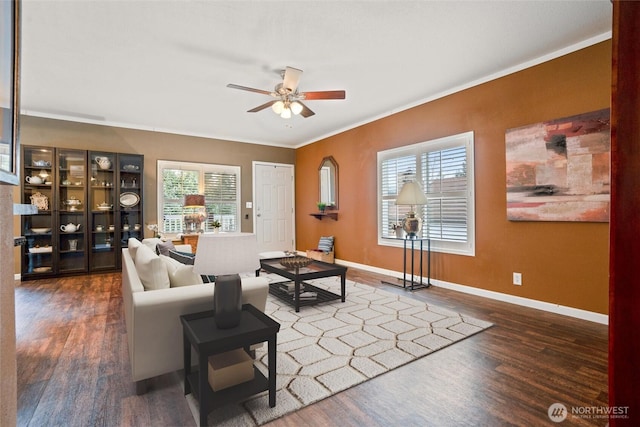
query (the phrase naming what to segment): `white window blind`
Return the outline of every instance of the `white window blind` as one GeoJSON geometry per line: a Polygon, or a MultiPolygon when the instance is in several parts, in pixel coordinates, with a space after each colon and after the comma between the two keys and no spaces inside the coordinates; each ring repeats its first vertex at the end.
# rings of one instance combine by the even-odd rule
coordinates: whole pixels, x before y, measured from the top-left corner
{"type": "Polygon", "coordinates": [[[432,239],[445,240],[459,242],[466,242],[468,238],[468,229],[467,225],[468,207],[467,199],[468,189],[468,180],[466,172],[466,150],[464,146],[428,152],[421,155],[422,173],[422,182],[426,183],[425,190],[429,203],[422,209],[424,229],[423,227],[423,235],[432,239]]]}
{"type": "Polygon", "coordinates": [[[165,234],[178,234],[184,230],[183,213],[184,196],[188,194],[204,194],[207,218],[203,226],[206,231],[213,231],[212,223],[215,219],[220,222],[222,231],[232,232],[239,231],[240,195],[240,167],[220,165],[166,161],[158,161],[158,210],[159,216],[158,220],[159,230],[165,234]]]}
{"type": "Polygon", "coordinates": [[[404,183],[415,179],[415,176],[417,163],[415,155],[386,159],[381,165],[381,169],[382,212],[385,223],[382,228],[383,236],[388,237],[395,236],[395,232],[391,229],[394,224],[399,224],[409,211],[410,206],[399,206],[395,204],[395,200],[401,189],[404,183]]]}
{"type": "Polygon", "coordinates": [[[405,182],[415,180],[420,183],[427,198],[427,204],[413,207],[423,220],[422,237],[431,239],[432,249],[445,252],[473,255],[475,243],[474,228],[473,132],[462,134],[384,151],[378,153],[379,196],[379,218],[378,243],[385,245],[402,245],[399,241],[389,239],[396,236],[391,226],[401,223],[411,206],[395,206],[395,201],[405,182]]]}
{"type": "Polygon", "coordinates": [[[221,222],[221,230],[226,231],[239,231],[238,226],[238,192],[239,188],[238,183],[239,175],[227,172],[204,172],[204,191],[207,216],[207,231],[212,221],[217,220],[221,222]]]}

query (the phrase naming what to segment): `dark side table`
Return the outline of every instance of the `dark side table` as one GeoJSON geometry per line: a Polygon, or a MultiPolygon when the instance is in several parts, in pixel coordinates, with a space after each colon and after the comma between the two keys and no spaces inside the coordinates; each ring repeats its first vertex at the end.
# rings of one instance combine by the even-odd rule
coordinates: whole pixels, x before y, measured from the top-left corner
{"type": "MultiPolygon", "coordinates": [[[[431,277],[431,243],[429,238],[424,238],[413,236],[409,236],[402,238],[390,238],[396,240],[402,240],[404,245],[403,252],[403,272],[402,287],[411,291],[419,289],[427,288],[431,286],[430,275],[431,277]],[[427,282],[423,283],[423,242],[427,241],[427,282]],[[415,281],[414,256],[415,251],[417,250],[416,243],[419,243],[418,255],[419,257],[419,282],[415,281]],[[411,261],[410,273],[411,277],[408,281],[408,265],[407,261],[408,243],[410,243],[410,252],[411,261]]],[[[398,286],[398,284],[386,281],[382,281],[382,283],[398,286]]]]}
{"type": "Polygon", "coordinates": [[[280,324],[250,304],[245,304],[242,308],[242,314],[240,324],[234,328],[228,329],[218,329],[215,323],[212,310],[179,316],[183,326],[184,367],[185,395],[193,391],[195,399],[199,402],[200,414],[200,426],[207,425],[208,414],[214,409],[266,390],[269,390],[269,407],[275,407],[276,401],[276,342],[280,324]],[[251,345],[266,341],[268,345],[268,379],[254,366],[254,379],[216,392],[210,387],[208,380],[208,359],[211,355],[241,348],[248,352],[251,345]],[[191,350],[193,346],[198,355],[198,370],[192,372],[191,361],[191,350]]]}

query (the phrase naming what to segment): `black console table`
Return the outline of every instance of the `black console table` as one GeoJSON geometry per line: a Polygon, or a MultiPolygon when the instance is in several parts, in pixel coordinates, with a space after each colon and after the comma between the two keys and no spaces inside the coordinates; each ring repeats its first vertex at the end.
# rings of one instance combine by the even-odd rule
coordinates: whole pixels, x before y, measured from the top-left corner
{"type": "Polygon", "coordinates": [[[427,288],[431,286],[430,278],[431,274],[431,255],[430,238],[412,237],[408,236],[404,238],[390,238],[394,240],[402,240],[404,245],[403,252],[403,275],[402,284],[401,284],[384,281],[381,281],[386,284],[390,284],[396,286],[401,286],[412,291],[419,289],[427,288]],[[424,284],[423,277],[423,244],[426,240],[427,244],[427,282],[424,284]],[[419,243],[419,282],[415,280],[415,259],[416,243],[419,243]],[[409,281],[407,278],[408,274],[407,265],[407,252],[409,252],[411,258],[410,262],[411,266],[410,275],[411,277],[409,281]],[[410,248],[408,248],[408,243],[410,243],[410,248]]]}
{"type": "Polygon", "coordinates": [[[276,401],[276,336],[281,325],[250,304],[245,304],[242,308],[242,317],[239,325],[230,329],[218,329],[215,323],[212,311],[190,314],[179,316],[183,326],[184,366],[184,391],[185,395],[193,392],[195,398],[199,401],[200,419],[200,426],[206,426],[209,412],[214,409],[232,402],[236,402],[245,397],[267,390],[269,391],[269,407],[275,407],[276,401]],[[268,379],[254,365],[254,380],[215,392],[208,383],[208,357],[213,354],[224,352],[243,347],[249,353],[249,346],[264,341],[268,341],[268,379]],[[192,372],[191,365],[191,351],[192,347],[197,351],[199,364],[197,372],[192,372]]]}

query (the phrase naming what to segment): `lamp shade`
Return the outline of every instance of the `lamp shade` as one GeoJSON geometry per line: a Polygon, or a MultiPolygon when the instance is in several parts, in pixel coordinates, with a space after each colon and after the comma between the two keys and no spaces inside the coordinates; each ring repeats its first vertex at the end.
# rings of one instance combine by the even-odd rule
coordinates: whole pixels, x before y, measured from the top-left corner
{"type": "Polygon", "coordinates": [[[291,118],[292,114],[291,113],[291,109],[287,107],[285,107],[282,111],[280,115],[283,118],[287,119],[291,118]]]}
{"type": "Polygon", "coordinates": [[[192,207],[194,208],[205,207],[205,196],[203,195],[197,194],[194,194],[190,195],[185,195],[184,198],[184,207],[192,207]]]}
{"type": "Polygon", "coordinates": [[[280,100],[278,101],[276,101],[272,106],[272,110],[277,114],[281,114],[284,108],[284,102],[280,100]]]}
{"type": "Polygon", "coordinates": [[[291,103],[290,108],[291,109],[293,114],[296,115],[300,114],[301,113],[303,109],[303,105],[300,103],[296,101],[295,101],[291,103]]]}
{"type": "Polygon", "coordinates": [[[257,239],[256,235],[251,233],[227,233],[229,234],[200,235],[193,269],[194,273],[199,274],[212,275],[216,276],[249,272],[254,272],[260,268],[257,239]]]}
{"type": "Polygon", "coordinates": [[[422,205],[427,203],[427,199],[419,183],[415,181],[411,181],[404,184],[396,200],[396,205],[422,205]]]}

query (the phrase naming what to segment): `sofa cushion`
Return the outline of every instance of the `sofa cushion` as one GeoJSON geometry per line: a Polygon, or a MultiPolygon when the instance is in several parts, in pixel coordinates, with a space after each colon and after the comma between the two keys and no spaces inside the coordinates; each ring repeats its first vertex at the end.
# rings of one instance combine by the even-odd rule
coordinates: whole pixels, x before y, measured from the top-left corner
{"type": "Polygon", "coordinates": [[[136,251],[134,262],[136,267],[136,271],[146,291],[151,290],[165,289],[170,287],[170,281],[166,265],[147,245],[141,245],[136,251]]]}
{"type": "Polygon", "coordinates": [[[142,240],[142,244],[150,248],[153,252],[157,254],[157,250],[156,248],[159,243],[162,243],[162,240],[159,238],[154,238],[145,238],[142,240]]]}
{"type": "MultiPolygon", "coordinates": [[[[183,264],[193,266],[194,264],[196,254],[188,253],[180,251],[170,250],[169,253],[169,257],[183,264]]],[[[215,276],[201,275],[202,283],[210,283],[215,282],[215,276]]]]}
{"type": "Polygon", "coordinates": [[[203,283],[202,277],[198,274],[193,273],[193,265],[186,265],[167,256],[161,254],[159,256],[167,268],[171,288],[172,287],[189,286],[203,283]]]}
{"type": "Polygon", "coordinates": [[[160,255],[162,255],[169,256],[169,252],[170,250],[174,250],[176,249],[172,241],[169,240],[165,242],[160,241],[162,242],[157,243],[156,248],[156,253],[160,255]]]}
{"type": "Polygon", "coordinates": [[[131,257],[134,261],[135,263],[135,258],[137,250],[142,244],[138,239],[134,238],[129,238],[128,241],[128,247],[131,257]]]}

